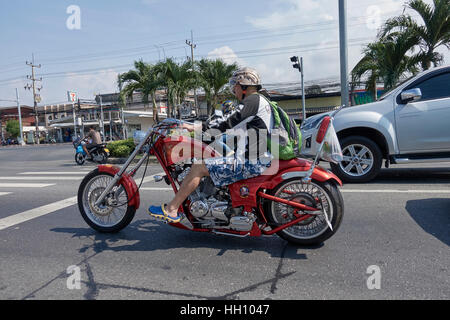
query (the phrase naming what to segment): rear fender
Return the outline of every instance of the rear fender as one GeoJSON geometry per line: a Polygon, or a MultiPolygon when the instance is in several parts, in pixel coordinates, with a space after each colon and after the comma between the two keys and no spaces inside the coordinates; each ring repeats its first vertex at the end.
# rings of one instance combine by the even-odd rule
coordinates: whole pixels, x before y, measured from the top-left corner
{"type": "MultiPolygon", "coordinates": [[[[140,197],[138,188],[133,178],[126,173],[124,173],[119,181],[119,182],[125,189],[129,198],[131,198],[128,203],[129,206],[133,206],[136,210],[139,208],[140,202],[140,197]]],[[[114,176],[120,171],[119,167],[111,165],[98,165],[98,172],[104,172],[110,174],[114,176]]]]}
{"type": "MultiPolygon", "coordinates": [[[[278,173],[274,178],[265,182],[262,186],[262,188],[267,189],[272,189],[276,187],[280,183],[284,180],[287,180],[288,177],[294,177],[297,172],[299,178],[304,177],[307,171],[305,171],[305,167],[299,167],[297,168],[293,167],[278,173]],[[291,173],[291,175],[284,175],[288,173],[291,173]]],[[[321,167],[316,166],[312,172],[311,179],[321,182],[325,182],[331,180],[332,180],[342,187],[342,181],[333,173],[321,167]]]]}
{"type": "MultiPolygon", "coordinates": [[[[245,180],[238,181],[229,186],[230,193],[232,200],[232,206],[235,207],[243,206],[245,211],[251,211],[251,209],[257,207],[258,199],[257,194],[259,190],[264,189],[270,190],[279,185],[282,181],[287,180],[286,175],[283,179],[283,175],[287,173],[298,173],[299,178],[304,177],[311,166],[306,166],[292,167],[281,171],[273,175],[262,175],[245,180]]],[[[341,186],[342,186],[342,182],[335,174],[320,167],[316,166],[313,171],[311,178],[320,182],[333,181],[341,186]]]]}

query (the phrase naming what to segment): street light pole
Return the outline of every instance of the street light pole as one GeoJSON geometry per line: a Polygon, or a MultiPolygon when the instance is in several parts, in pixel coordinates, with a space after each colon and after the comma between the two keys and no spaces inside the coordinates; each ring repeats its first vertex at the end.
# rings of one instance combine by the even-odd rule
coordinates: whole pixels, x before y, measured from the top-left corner
{"type": "Polygon", "coordinates": [[[346,0],[339,0],[339,27],[340,49],[340,62],[341,84],[341,105],[345,107],[349,105],[349,98],[348,75],[348,57],[347,34],[347,28],[346,13],[347,7],[346,0]]]}
{"type": "Polygon", "coordinates": [[[20,105],[18,89],[16,87],[16,99],[18,111],[19,123],[20,136],[18,141],[20,145],[22,145],[23,146],[25,144],[23,140],[23,130],[21,114],[21,109],[20,105]]]}
{"type": "Polygon", "coordinates": [[[105,138],[104,127],[104,116],[103,111],[102,98],[101,94],[99,94],[99,98],[101,114],[101,127],[100,125],[102,136],[102,141],[103,143],[105,138]]]}

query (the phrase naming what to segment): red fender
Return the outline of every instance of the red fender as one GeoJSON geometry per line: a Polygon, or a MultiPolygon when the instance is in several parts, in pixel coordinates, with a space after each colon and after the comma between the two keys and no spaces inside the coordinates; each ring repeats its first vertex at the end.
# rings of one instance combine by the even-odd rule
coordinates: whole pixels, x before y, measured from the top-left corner
{"type": "MultiPolygon", "coordinates": [[[[262,175],[252,178],[244,180],[241,180],[229,186],[230,193],[232,200],[232,206],[235,207],[244,206],[245,210],[248,211],[258,206],[257,201],[257,194],[259,189],[273,189],[283,181],[282,174],[289,172],[303,172],[307,171],[311,168],[312,162],[301,158],[298,158],[287,161],[280,160],[278,164],[272,161],[272,166],[265,171],[262,175]],[[272,173],[271,171],[277,170],[272,173]]],[[[311,178],[318,181],[323,182],[333,180],[342,187],[342,182],[335,174],[320,167],[316,166],[312,174],[311,178]]]]}
{"type": "MultiPolygon", "coordinates": [[[[129,197],[131,197],[128,203],[129,206],[133,206],[136,210],[139,208],[140,202],[139,190],[133,178],[126,173],[124,173],[119,181],[119,182],[125,189],[129,197]]],[[[98,172],[104,172],[110,174],[114,176],[116,173],[120,171],[119,167],[111,165],[98,165],[98,172]]]]}

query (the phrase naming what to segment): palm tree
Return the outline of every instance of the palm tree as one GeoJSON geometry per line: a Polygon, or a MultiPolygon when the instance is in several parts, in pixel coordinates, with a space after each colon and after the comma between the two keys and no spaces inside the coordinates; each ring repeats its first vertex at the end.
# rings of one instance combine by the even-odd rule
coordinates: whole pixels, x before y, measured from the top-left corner
{"type": "Polygon", "coordinates": [[[166,88],[168,103],[168,115],[171,116],[172,112],[171,104],[174,108],[178,108],[185,98],[189,90],[195,88],[195,75],[193,71],[191,62],[187,61],[181,64],[177,64],[173,59],[170,58],[165,61],[157,64],[157,69],[160,75],[162,83],[166,88]]]}
{"type": "Polygon", "coordinates": [[[414,74],[418,72],[417,65],[419,61],[417,56],[410,57],[406,54],[414,49],[414,45],[417,41],[417,35],[399,32],[392,33],[384,37],[373,43],[368,44],[366,48],[363,50],[364,56],[352,70],[352,79],[354,83],[358,83],[361,79],[363,75],[367,75],[366,89],[373,94],[376,101],[376,84],[377,80],[383,81],[386,91],[392,88],[407,74],[414,74]]]}
{"type": "Polygon", "coordinates": [[[135,61],[134,65],[136,70],[131,70],[120,75],[119,76],[119,86],[125,85],[120,94],[122,101],[124,101],[123,97],[130,98],[132,99],[133,93],[137,91],[141,92],[143,96],[142,100],[145,106],[149,103],[148,97],[151,95],[153,108],[153,120],[157,123],[159,120],[158,112],[156,102],[156,91],[162,84],[158,71],[153,65],[141,61],[135,61]]]}
{"type": "Polygon", "coordinates": [[[233,73],[239,67],[235,63],[230,65],[226,64],[223,60],[219,59],[213,60],[203,59],[197,62],[198,70],[199,85],[202,87],[205,93],[207,104],[208,115],[211,115],[214,109],[214,106],[218,103],[219,95],[223,93],[223,88],[228,82],[233,73]]]}
{"type": "Polygon", "coordinates": [[[377,81],[380,77],[380,69],[378,63],[378,58],[379,54],[382,49],[380,43],[372,43],[367,46],[363,51],[364,55],[362,59],[356,64],[351,73],[351,79],[352,86],[351,91],[353,92],[355,86],[361,82],[361,78],[365,75],[367,75],[367,79],[365,89],[373,95],[374,101],[377,100],[377,90],[376,85],[377,81]]]}
{"type": "Polygon", "coordinates": [[[410,15],[403,15],[387,20],[383,27],[379,33],[379,37],[383,38],[392,33],[405,33],[418,40],[413,46],[419,45],[421,51],[415,55],[414,59],[419,61],[423,69],[426,70],[430,68],[432,63],[435,67],[443,61],[443,56],[434,50],[443,45],[450,49],[450,4],[449,0],[433,0],[434,9],[431,5],[426,4],[423,0],[410,0],[406,6],[419,14],[423,21],[422,25],[418,24],[410,15]]]}

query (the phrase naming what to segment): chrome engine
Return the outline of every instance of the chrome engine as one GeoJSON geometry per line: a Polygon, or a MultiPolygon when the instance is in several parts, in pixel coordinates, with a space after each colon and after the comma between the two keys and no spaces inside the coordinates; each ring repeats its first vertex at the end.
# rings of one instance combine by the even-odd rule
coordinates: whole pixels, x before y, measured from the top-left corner
{"type": "MultiPolygon", "coordinates": [[[[226,190],[215,186],[210,177],[204,177],[195,191],[189,196],[190,204],[189,208],[191,213],[196,219],[198,224],[203,228],[212,228],[229,229],[239,231],[250,231],[257,216],[252,213],[244,213],[242,208],[233,208],[231,205],[231,199],[226,190]]],[[[180,184],[190,171],[190,167],[185,168],[177,175],[177,179],[180,184]]]]}

